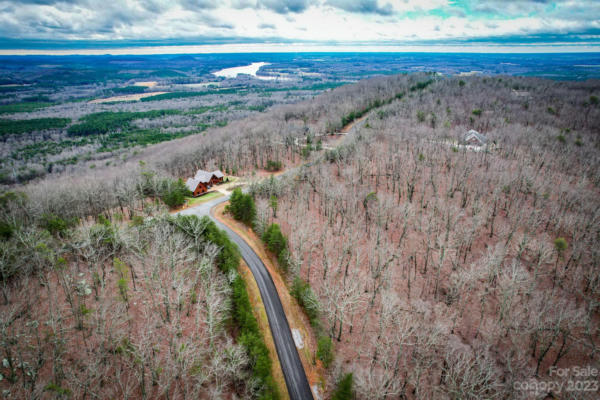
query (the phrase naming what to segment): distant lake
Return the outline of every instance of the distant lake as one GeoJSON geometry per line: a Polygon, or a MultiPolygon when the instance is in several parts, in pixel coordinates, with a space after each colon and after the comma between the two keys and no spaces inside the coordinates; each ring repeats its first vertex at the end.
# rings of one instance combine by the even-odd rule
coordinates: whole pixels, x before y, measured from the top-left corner
{"type": "Polygon", "coordinates": [[[229,68],[223,69],[219,71],[213,73],[215,76],[229,78],[234,78],[241,74],[245,74],[257,77],[256,74],[261,67],[266,65],[270,65],[270,63],[262,62],[256,62],[249,65],[229,68]]]}
{"type": "Polygon", "coordinates": [[[273,76],[261,76],[257,75],[258,70],[262,67],[267,65],[271,65],[271,63],[263,62],[255,62],[248,65],[242,66],[223,69],[219,71],[213,73],[215,76],[229,78],[235,78],[240,74],[244,74],[249,75],[262,80],[289,80],[289,77],[273,76]]]}

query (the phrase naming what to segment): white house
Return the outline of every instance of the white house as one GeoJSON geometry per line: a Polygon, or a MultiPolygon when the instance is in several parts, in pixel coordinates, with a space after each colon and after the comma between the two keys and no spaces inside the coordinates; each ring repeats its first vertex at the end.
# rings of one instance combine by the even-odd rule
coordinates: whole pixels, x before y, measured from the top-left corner
{"type": "Polygon", "coordinates": [[[477,146],[481,147],[487,145],[488,141],[487,137],[474,130],[469,130],[463,137],[463,142],[468,145],[477,146]]]}

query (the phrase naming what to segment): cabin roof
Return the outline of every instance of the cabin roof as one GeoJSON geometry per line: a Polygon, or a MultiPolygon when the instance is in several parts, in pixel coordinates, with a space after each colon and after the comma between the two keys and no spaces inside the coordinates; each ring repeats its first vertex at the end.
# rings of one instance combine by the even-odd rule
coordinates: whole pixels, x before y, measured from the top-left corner
{"type": "Polygon", "coordinates": [[[216,170],[211,172],[203,170],[198,170],[193,178],[200,181],[200,182],[207,183],[211,180],[211,178],[214,176],[218,178],[222,178],[225,176],[224,175],[220,170],[216,170]]]}
{"type": "Polygon", "coordinates": [[[195,175],[194,179],[200,181],[198,182],[206,183],[210,182],[211,179],[213,174],[214,173],[202,170],[198,170],[195,175]]]}
{"type": "Polygon", "coordinates": [[[190,191],[194,192],[200,182],[200,180],[193,178],[189,178],[186,182],[186,186],[190,191]]]}

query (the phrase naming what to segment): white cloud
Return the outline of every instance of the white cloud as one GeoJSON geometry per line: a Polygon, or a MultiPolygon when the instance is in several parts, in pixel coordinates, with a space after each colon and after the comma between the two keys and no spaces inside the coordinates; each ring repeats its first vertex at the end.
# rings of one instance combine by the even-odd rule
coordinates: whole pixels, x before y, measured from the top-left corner
{"type": "Polygon", "coordinates": [[[341,42],[390,42],[407,44],[425,41],[473,40],[489,38],[550,34],[575,36],[580,34],[589,41],[600,41],[600,3],[589,0],[575,1],[560,1],[554,6],[535,0],[486,0],[474,3],[476,9],[504,10],[511,18],[468,14],[468,9],[459,7],[451,0],[227,0],[219,2],[208,0],[116,0],[101,2],[94,0],[0,0],[0,37],[17,39],[114,40],[208,38],[250,39],[258,41],[275,38],[292,41],[341,42]],[[519,9],[530,12],[518,14],[519,9]]]}

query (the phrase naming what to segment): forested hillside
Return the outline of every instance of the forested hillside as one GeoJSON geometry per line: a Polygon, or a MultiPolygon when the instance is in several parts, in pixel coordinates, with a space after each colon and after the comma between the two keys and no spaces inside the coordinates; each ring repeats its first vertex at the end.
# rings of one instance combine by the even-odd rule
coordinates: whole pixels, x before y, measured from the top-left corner
{"type": "Polygon", "coordinates": [[[591,384],[589,391],[576,390],[577,398],[596,398],[595,377],[579,378],[572,367],[599,366],[597,354],[600,283],[599,256],[600,209],[599,194],[600,176],[598,83],[574,84],[527,79],[475,78],[438,80],[421,91],[404,90],[404,97],[369,113],[365,123],[339,147],[325,152],[320,160],[302,169],[296,178],[254,186],[262,226],[272,221],[271,198],[277,198],[277,219],[288,239],[289,257],[286,263],[293,286],[313,288],[300,294],[300,300],[318,299],[321,322],[334,342],[336,357],[331,380],[343,373],[352,373],[358,398],[529,398],[557,391],[539,383],[578,381],[591,384]],[[459,145],[456,140],[473,127],[491,140],[486,150],[459,145]],[[558,367],[568,372],[559,377],[551,372],[558,367]],[[524,391],[524,383],[542,389],[524,391]]]}
{"type": "MultiPolygon", "coordinates": [[[[446,77],[428,73],[373,78],[329,91],[301,103],[278,106],[197,135],[149,146],[118,165],[100,166],[33,182],[3,194],[0,202],[2,287],[2,386],[15,399],[43,393],[81,397],[166,396],[195,397],[276,395],[264,370],[255,368],[262,344],[239,333],[239,298],[230,267],[218,269],[227,245],[206,221],[179,221],[168,218],[160,200],[165,181],[191,176],[197,168],[230,170],[249,178],[267,175],[266,168],[280,163],[289,173],[250,185],[258,209],[254,227],[260,235],[272,223],[280,224],[285,249],[276,249],[291,292],[306,309],[324,345],[332,344],[334,357],[328,368],[328,395],[352,387],[357,398],[527,398],[532,393],[518,389],[517,382],[566,381],[574,376],[549,377],[550,367],[599,366],[597,353],[600,288],[600,192],[600,82],[565,82],[513,77],[446,77]],[[488,147],[476,150],[458,142],[472,128],[489,138],[488,147]],[[157,349],[155,336],[170,344],[157,349]],[[347,136],[336,135],[346,124],[347,136]]],[[[577,391],[577,397],[595,398],[597,392],[577,391]]],[[[122,114],[121,123],[129,123],[130,114],[122,114]]]]}

